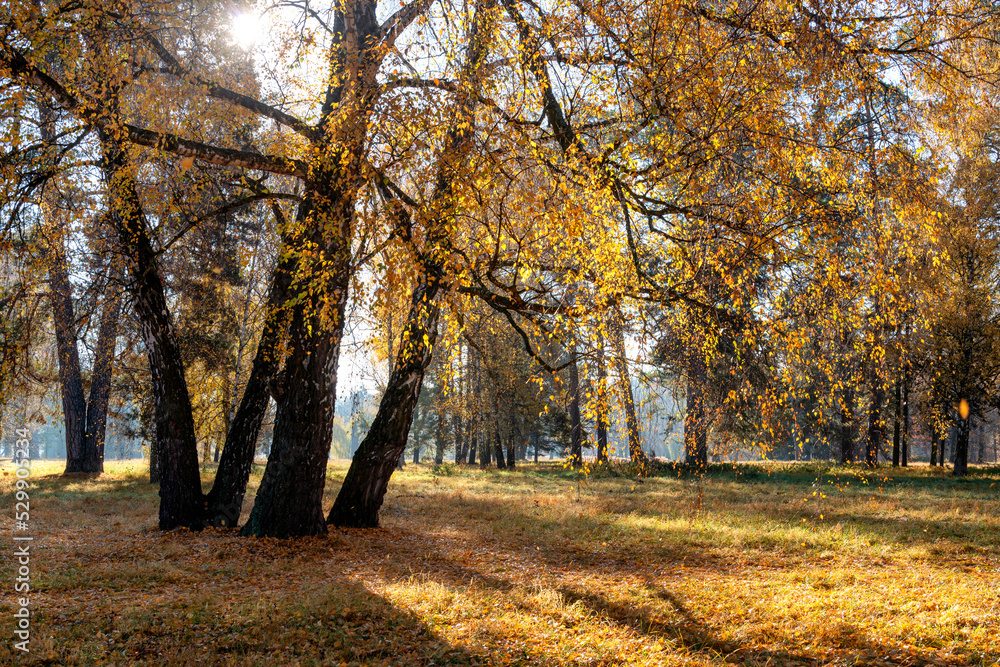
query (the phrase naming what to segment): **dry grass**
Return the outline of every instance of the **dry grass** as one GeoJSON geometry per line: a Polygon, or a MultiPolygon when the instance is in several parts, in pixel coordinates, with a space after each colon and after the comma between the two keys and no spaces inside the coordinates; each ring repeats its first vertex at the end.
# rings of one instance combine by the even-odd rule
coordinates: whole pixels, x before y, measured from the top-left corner
{"type": "MultiPolygon", "coordinates": [[[[701,481],[668,476],[641,481],[617,476],[581,481],[557,466],[526,467],[511,473],[409,466],[394,477],[383,513],[383,528],[371,531],[335,531],[323,538],[289,541],[244,539],[223,531],[159,533],[156,528],[157,495],[139,464],[111,463],[100,479],[62,478],[56,463],[36,463],[32,477],[33,587],[32,654],[18,658],[12,649],[13,563],[8,546],[0,560],[0,577],[8,588],[1,614],[8,630],[0,650],[0,663],[51,664],[416,665],[933,664],[996,664],[999,657],[1000,469],[980,469],[968,480],[956,481],[923,467],[866,476],[856,469],[770,465],[720,469],[701,481]]],[[[13,529],[12,473],[9,461],[0,476],[0,527],[8,537],[13,529]]],[[[329,470],[328,507],[347,467],[339,463],[329,470]]]]}

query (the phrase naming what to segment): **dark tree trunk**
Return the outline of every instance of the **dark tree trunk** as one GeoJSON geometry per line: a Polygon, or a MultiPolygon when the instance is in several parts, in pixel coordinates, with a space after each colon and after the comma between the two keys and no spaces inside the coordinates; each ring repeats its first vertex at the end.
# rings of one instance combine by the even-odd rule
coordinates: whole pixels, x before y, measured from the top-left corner
{"type": "Polygon", "coordinates": [[[953,476],[962,477],[967,475],[969,439],[971,427],[971,417],[962,419],[961,416],[958,420],[958,424],[956,440],[954,451],[954,455],[953,476]]]}
{"type": "Polygon", "coordinates": [[[597,438],[597,451],[596,456],[598,463],[608,463],[608,426],[610,422],[608,414],[607,373],[604,358],[605,353],[603,337],[598,331],[598,338],[599,342],[597,358],[598,376],[598,385],[597,389],[598,401],[598,413],[596,426],[597,438]]]}
{"type": "MultiPolygon", "coordinates": [[[[431,350],[437,336],[437,322],[439,311],[436,301],[438,282],[432,282],[425,273],[412,293],[409,316],[401,340],[394,367],[378,410],[368,433],[360,445],[334,504],[327,518],[328,523],[343,527],[378,527],[378,515],[391,475],[400,456],[405,451],[409,430],[412,422],[425,372],[431,358],[431,350]]],[[[414,462],[419,462],[419,442],[414,452],[414,462]]]]}
{"type": "Polygon", "coordinates": [[[463,464],[467,456],[467,444],[464,438],[463,424],[463,420],[460,414],[456,413],[452,418],[452,424],[455,440],[455,464],[463,464]]]}
{"type": "Polygon", "coordinates": [[[499,423],[499,419],[498,419],[496,428],[494,430],[494,451],[496,463],[496,467],[499,469],[504,469],[507,467],[504,455],[499,423]]]}
{"type": "Polygon", "coordinates": [[[287,317],[283,308],[289,293],[294,267],[286,253],[282,253],[282,258],[272,277],[266,305],[267,313],[250,374],[239,406],[229,427],[214,483],[207,496],[208,518],[212,525],[234,527],[238,524],[262,423],[271,397],[269,387],[278,373],[281,361],[280,346],[287,327],[287,317]]]}
{"type": "Polygon", "coordinates": [[[909,400],[909,372],[904,373],[902,403],[902,421],[901,444],[901,464],[904,468],[908,466],[910,445],[909,433],[910,427],[909,400]]]}
{"type": "MultiPolygon", "coordinates": [[[[452,417],[452,426],[454,434],[455,446],[455,460],[456,464],[463,464],[467,457],[467,442],[465,438],[465,434],[463,420],[463,414],[466,409],[466,390],[468,373],[467,369],[462,374],[458,381],[458,391],[457,396],[458,402],[458,406],[452,417]]],[[[459,362],[461,370],[461,363],[462,357],[460,348],[459,362]]]]}
{"type": "Polygon", "coordinates": [[[482,469],[486,469],[490,466],[492,457],[492,447],[489,441],[489,437],[486,431],[486,424],[481,424],[477,435],[479,442],[479,451],[480,459],[479,464],[482,469]]]}
{"type": "Polygon", "coordinates": [[[321,505],[331,438],[339,352],[348,283],[348,267],[346,263],[336,268],[332,283],[338,287],[328,297],[334,309],[334,323],[323,322],[317,312],[321,305],[318,299],[306,299],[307,303],[295,306],[289,333],[290,356],[282,377],[283,393],[279,395],[271,450],[252,512],[242,532],[249,536],[287,537],[320,534],[327,530],[321,505]]]}
{"type": "Polygon", "coordinates": [[[412,461],[415,465],[420,463],[421,447],[422,443],[421,438],[421,434],[418,430],[418,432],[414,438],[414,443],[412,455],[412,461]]]}
{"type": "Polygon", "coordinates": [[[885,399],[885,389],[877,368],[872,368],[871,392],[872,396],[869,411],[869,431],[866,446],[866,464],[870,469],[878,466],[878,453],[884,439],[884,423],[882,417],[882,410],[885,399]]]}
{"type": "Polygon", "coordinates": [[[611,309],[608,320],[608,327],[612,336],[612,340],[615,351],[614,359],[615,369],[619,379],[618,386],[619,399],[624,411],[626,428],[628,436],[630,459],[634,462],[646,463],[647,459],[641,445],[638,422],[626,360],[624,335],[622,327],[622,315],[619,308],[616,304],[611,309]]]}
{"type": "Polygon", "coordinates": [[[466,434],[466,439],[468,443],[468,451],[467,464],[472,465],[476,464],[477,444],[477,438],[475,430],[471,427],[472,421],[470,417],[469,422],[469,429],[466,434]]]}
{"type": "Polygon", "coordinates": [[[582,425],[580,403],[580,386],[576,347],[574,343],[569,350],[571,357],[569,365],[569,387],[570,401],[569,408],[571,428],[571,460],[573,468],[581,468],[583,463],[582,454],[582,425]]]}
{"type": "Polygon", "coordinates": [[[939,437],[937,428],[932,421],[930,428],[931,441],[930,446],[930,466],[933,467],[937,465],[938,451],[938,445],[939,437]]]}
{"type": "MultiPolygon", "coordinates": [[[[62,237],[50,242],[49,261],[50,302],[52,307],[58,358],[58,370],[64,418],[66,451],[66,473],[90,472],[86,463],[86,430],[87,406],[83,388],[76,336],[75,316],[73,310],[72,295],[62,237]]],[[[60,235],[62,230],[56,230],[53,234],[60,235]]]]}
{"type": "Polygon", "coordinates": [[[536,431],[532,431],[532,437],[534,448],[534,463],[538,464],[539,458],[539,454],[540,434],[536,431]]]}
{"type": "MultiPolygon", "coordinates": [[[[271,450],[253,509],[241,534],[249,536],[290,537],[326,533],[322,499],[332,435],[337,372],[350,276],[350,244],[355,198],[350,175],[342,175],[336,166],[320,171],[307,186],[307,195],[298,210],[298,227],[308,230],[308,237],[295,240],[293,251],[310,247],[322,249],[323,284],[293,284],[290,290],[300,289],[301,299],[292,310],[288,334],[289,353],[285,368],[274,383],[277,407],[271,450]]],[[[354,164],[345,166],[345,170],[356,168],[354,164]]]]}
{"type": "Polygon", "coordinates": [[[901,383],[897,380],[895,384],[895,414],[893,434],[893,443],[892,464],[894,468],[900,466],[900,444],[902,397],[901,383]]]}
{"type": "Polygon", "coordinates": [[[506,465],[509,470],[515,469],[517,440],[516,431],[512,426],[507,449],[506,465]]]}
{"type": "Polygon", "coordinates": [[[103,306],[91,380],[90,399],[88,403],[84,466],[86,472],[102,472],[105,454],[105,441],[108,409],[112,385],[114,359],[120,310],[120,296],[115,290],[113,283],[120,273],[113,269],[109,274],[109,279],[103,306]]]}
{"type": "Polygon", "coordinates": [[[445,445],[445,427],[444,425],[445,419],[443,407],[439,402],[435,434],[435,451],[434,464],[439,465],[443,464],[445,445]]]}
{"type": "Polygon", "coordinates": [[[111,217],[120,244],[128,258],[135,308],[149,363],[154,407],[155,436],[158,449],[157,469],[160,482],[160,500],[159,523],[161,529],[166,530],[181,526],[197,529],[203,525],[205,509],[198,464],[194,424],[182,361],[165,295],[156,255],[146,231],[147,226],[127,160],[127,150],[103,129],[100,134],[105,176],[112,206],[111,217]]]}
{"type": "MultiPolygon", "coordinates": [[[[73,305],[73,296],[63,236],[66,230],[60,220],[61,197],[55,185],[47,183],[42,192],[41,213],[46,224],[52,228],[47,250],[49,281],[49,299],[52,310],[56,342],[59,381],[64,419],[66,455],[66,473],[87,472],[85,463],[86,399],[84,394],[77,342],[76,320],[73,305]]],[[[38,110],[40,135],[43,142],[52,145],[55,140],[55,113],[48,105],[38,104],[38,110]]]]}
{"type": "Polygon", "coordinates": [[[844,389],[843,403],[841,410],[840,441],[841,450],[840,455],[840,459],[842,464],[852,463],[854,459],[854,449],[853,432],[854,394],[852,386],[844,389]]]}
{"type": "MultiPolygon", "coordinates": [[[[466,166],[466,158],[473,146],[471,128],[476,96],[465,91],[458,99],[459,113],[447,135],[435,182],[433,201],[441,206],[426,222],[425,242],[421,260],[423,271],[414,290],[401,344],[377,414],[354,459],[326,521],[337,526],[374,527],[378,525],[378,516],[398,454],[405,449],[408,432],[437,334],[439,309],[437,295],[444,277],[444,260],[451,247],[450,211],[455,186],[466,166]]],[[[470,27],[466,62],[463,67],[462,79],[474,83],[485,55],[490,31],[483,31],[481,12],[477,10],[470,27]]]]}
{"type": "Polygon", "coordinates": [[[699,355],[693,353],[689,358],[689,375],[687,383],[687,402],[685,414],[684,433],[685,452],[687,464],[700,471],[705,471],[707,467],[707,417],[703,387],[706,375],[703,361],[699,355]]]}
{"type": "Polygon", "coordinates": [[[159,446],[155,436],[151,441],[149,447],[149,482],[152,484],[160,484],[159,446]]]}

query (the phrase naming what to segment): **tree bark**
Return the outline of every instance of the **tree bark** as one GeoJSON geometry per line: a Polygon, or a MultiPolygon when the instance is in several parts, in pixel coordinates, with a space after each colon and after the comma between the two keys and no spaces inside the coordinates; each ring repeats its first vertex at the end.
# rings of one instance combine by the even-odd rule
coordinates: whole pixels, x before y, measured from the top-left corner
{"type": "Polygon", "coordinates": [[[518,432],[512,423],[510,431],[507,450],[506,465],[509,470],[514,470],[516,465],[516,451],[518,435],[517,434],[518,432]]]}
{"type": "Polygon", "coordinates": [[[687,464],[699,471],[707,471],[707,418],[703,387],[706,379],[704,361],[698,353],[689,355],[689,363],[687,387],[687,402],[685,414],[684,433],[685,452],[687,464]]]}
{"type": "Polygon", "coordinates": [[[128,259],[136,312],[149,363],[154,407],[155,436],[158,449],[157,469],[160,482],[159,526],[163,531],[182,526],[198,530],[204,523],[204,502],[199,471],[193,417],[180,353],[155,252],[146,231],[147,226],[133,178],[129,171],[127,149],[106,131],[100,130],[100,137],[113,226],[128,259]]]}
{"type": "Polygon", "coordinates": [[[455,464],[464,464],[467,454],[467,444],[464,439],[463,420],[460,414],[456,413],[452,418],[452,427],[455,439],[455,464]]]}
{"type": "MultiPolygon", "coordinates": [[[[407,435],[437,334],[439,311],[437,295],[442,286],[445,261],[451,245],[450,222],[454,205],[454,189],[467,163],[467,157],[472,148],[472,127],[476,96],[469,89],[458,98],[458,114],[446,137],[426,222],[425,247],[421,257],[423,270],[413,291],[407,320],[389,381],[370,431],[360,446],[327,519],[336,526],[377,527],[378,515],[396,460],[406,444],[407,435]]],[[[461,78],[472,83],[471,90],[477,90],[478,72],[486,54],[490,30],[483,30],[484,13],[477,7],[469,32],[467,57],[461,78]]]]}
{"type": "Polygon", "coordinates": [[[485,469],[490,466],[492,458],[492,447],[489,441],[489,437],[486,430],[486,425],[481,423],[477,434],[479,442],[479,455],[480,459],[479,464],[481,469],[485,469]]]}
{"type": "MultiPolygon", "coordinates": [[[[338,362],[349,280],[348,248],[341,248],[330,256],[340,259],[339,266],[331,267],[330,291],[321,297],[310,295],[294,308],[289,333],[290,355],[280,381],[284,389],[278,400],[271,451],[252,512],[241,533],[250,536],[289,537],[319,534],[327,531],[321,507],[327,461],[331,444],[338,362]],[[328,304],[333,307],[332,322],[324,322],[319,310],[328,304]]],[[[351,216],[345,205],[342,215],[351,216]]]]}
{"type": "Polygon", "coordinates": [[[569,408],[571,428],[571,461],[573,467],[579,469],[583,465],[582,454],[582,425],[580,403],[580,386],[576,347],[575,343],[570,346],[569,352],[571,356],[569,367],[569,387],[570,401],[569,408]]]}
{"type": "Polygon", "coordinates": [[[953,476],[960,477],[966,476],[968,465],[968,455],[969,439],[971,424],[971,415],[968,419],[959,417],[954,455],[953,476]]]}
{"type": "MultiPolygon", "coordinates": [[[[457,408],[452,416],[452,426],[454,434],[455,444],[455,460],[456,464],[463,464],[467,456],[467,445],[464,434],[463,414],[466,408],[466,382],[468,373],[467,369],[461,375],[457,382],[457,400],[458,404],[457,408]]],[[[462,369],[462,356],[460,347],[459,362],[459,368],[462,369]]]]}
{"type": "Polygon", "coordinates": [[[939,437],[937,428],[932,421],[930,428],[931,441],[930,448],[930,467],[934,468],[937,464],[938,452],[938,443],[939,437]]]}
{"type": "MultiPolygon", "coordinates": [[[[73,305],[73,295],[63,237],[64,229],[59,212],[61,207],[60,196],[55,181],[50,181],[43,187],[41,195],[41,213],[51,235],[47,245],[47,255],[49,279],[49,299],[52,310],[55,334],[61,399],[64,418],[66,457],[66,473],[87,472],[85,439],[87,411],[77,341],[76,320],[73,305]]],[[[54,145],[56,116],[52,109],[43,104],[38,104],[40,137],[45,144],[54,145]]]]}
{"type": "MultiPolygon", "coordinates": [[[[291,285],[290,294],[300,289],[298,302],[292,309],[288,335],[288,356],[285,368],[275,381],[277,410],[271,451],[250,517],[241,532],[248,536],[292,537],[326,533],[322,501],[333,428],[337,371],[351,271],[350,244],[355,205],[356,183],[352,170],[360,167],[356,162],[343,166],[325,164],[317,167],[298,212],[296,228],[308,231],[293,241],[292,253],[315,253],[319,249],[322,268],[311,272],[312,283],[291,285]]],[[[360,160],[360,147],[349,153],[355,161],[360,160]]]]}
{"type": "MultiPolygon", "coordinates": [[[[375,418],[367,435],[360,445],[334,504],[327,518],[328,523],[341,527],[378,527],[378,515],[390,478],[400,454],[405,450],[407,438],[425,372],[431,357],[431,347],[436,339],[439,310],[435,300],[439,284],[429,280],[425,273],[412,293],[410,311],[397,354],[395,365],[375,418]]],[[[419,454],[415,451],[414,463],[419,460],[419,454]]]]}
{"type": "Polygon", "coordinates": [[[91,388],[87,411],[87,424],[85,434],[85,453],[83,465],[85,472],[103,472],[107,416],[112,386],[114,360],[120,311],[121,298],[113,284],[120,273],[113,267],[109,272],[109,278],[103,306],[94,362],[91,375],[91,388]]]}
{"type": "Polygon", "coordinates": [[[900,464],[900,444],[901,420],[902,398],[901,384],[898,380],[895,384],[895,416],[894,423],[892,463],[893,467],[898,467],[900,464]]]}
{"type": "Polygon", "coordinates": [[[228,429],[214,483],[206,498],[208,509],[208,520],[213,526],[234,527],[238,524],[262,423],[271,398],[269,387],[278,373],[281,362],[280,346],[287,330],[287,317],[284,305],[288,297],[295,265],[287,252],[287,244],[289,240],[286,236],[283,240],[283,252],[271,280],[266,306],[266,316],[249,377],[239,406],[228,429]]]}
{"type": "Polygon", "coordinates": [[[909,434],[910,426],[909,401],[909,369],[904,372],[903,380],[902,399],[901,465],[904,467],[908,467],[910,444],[909,434]]]}
{"type": "MultiPolygon", "coordinates": [[[[467,465],[474,465],[476,462],[478,440],[478,432],[479,416],[470,411],[466,423],[466,434],[465,438],[468,444],[468,448],[467,465]]],[[[475,401],[478,406],[478,399],[481,395],[481,378],[479,374],[478,364],[474,363],[475,359],[471,357],[471,349],[470,351],[470,371],[474,373],[476,385],[475,390],[475,401]]]]}
{"type": "Polygon", "coordinates": [[[90,472],[86,460],[86,429],[87,407],[83,388],[72,299],[72,290],[68,276],[67,263],[60,229],[55,232],[58,238],[49,243],[49,267],[50,301],[52,307],[58,358],[58,370],[64,418],[66,451],[66,473],[90,472]]]}
{"type": "Polygon", "coordinates": [[[500,429],[499,414],[494,431],[494,451],[497,469],[504,469],[507,467],[504,455],[500,429]]]}
{"type": "Polygon", "coordinates": [[[882,418],[882,410],[885,399],[885,389],[877,368],[873,367],[871,385],[871,404],[869,410],[869,431],[866,446],[866,464],[870,469],[878,466],[878,453],[884,438],[884,424],[882,418]]]}
{"type": "Polygon", "coordinates": [[[843,403],[841,407],[840,442],[841,451],[840,454],[840,460],[842,464],[852,463],[854,458],[853,424],[854,402],[854,392],[853,387],[846,387],[842,396],[843,403]]]}
{"type": "Polygon", "coordinates": [[[597,358],[598,376],[597,396],[598,400],[598,414],[596,427],[597,437],[597,452],[596,457],[598,463],[608,463],[608,427],[610,420],[608,415],[607,372],[604,357],[605,353],[603,337],[598,330],[598,341],[599,341],[597,358]]]}
{"type": "Polygon", "coordinates": [[[435,434],[435,452],[434,463],[440,466],[443,462],[445,446],[445,430],[444,421],[445,423],[444,409],[439,399],[437,414],[437,420],[435,434]]]}

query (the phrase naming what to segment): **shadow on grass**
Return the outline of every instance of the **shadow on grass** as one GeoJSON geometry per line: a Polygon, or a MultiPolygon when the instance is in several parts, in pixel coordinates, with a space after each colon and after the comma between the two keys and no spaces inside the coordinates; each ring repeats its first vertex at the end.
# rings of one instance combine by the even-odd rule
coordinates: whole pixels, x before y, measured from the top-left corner
{"type": "MultiPolygon", "coordinates": [[[[281,665],[357,665],[402,666],[491,664],[490,656],[448,643],[415,615],[400,609],[358,581],[335,575],[304,579],[279,567],[295,560],[296,542],[287,542],[288,551],[273,545],[262,551],[278,553],[273,560],[260,559],[261,553],[244,558],[243,567],[231,575],[239,581],[249,570],[273,567],[273,580],[246,587],[234,594],[232,587],[218,591],[220,573],[208,571],[200,583],[188,582],[165,587],[138,580],[131,590],[116,595],[104,580],[87,581],[81,589],[61,591],[65,598],[33,597],[31,653],[15,652],[10,641],[0,645],[0,664],[49,665],[220,665],[274,667],[281,665]]],[[[217,534],[208,540],[236,551],[244,539],[217,534]]],[[[177,534],[171,542],[202,544],[207,537],[177,534]]],[[[0,615],[13,614],[9,601],[0,602],[0,615]]]]}

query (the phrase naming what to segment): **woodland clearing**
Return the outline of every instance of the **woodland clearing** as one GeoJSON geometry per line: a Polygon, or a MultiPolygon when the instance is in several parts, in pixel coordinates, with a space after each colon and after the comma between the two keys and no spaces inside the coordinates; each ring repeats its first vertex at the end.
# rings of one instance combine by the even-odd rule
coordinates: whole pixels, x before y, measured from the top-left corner
{"type": "MultiPolygon", "coordinates": [[[[110,462],[98,478],[60,475],[61,461],[32,464],[32,653],[23,664],[428,665],[995,664],[1000,656],[997,583],[1000,467],[976,467],[966,479],[954,479],[924,465],[884,472],[817,464],[746,464],[713,467],[705,478],[582,476],[555,463],[523,465],[514,471],[409,464],[393,478],[378,530],[331,530],[327,536],[295,539],[245,538],[225,529],[158,531],[156,493],[141,462],[110,462]]],[[[12,533],[13,468],[8,460],[1,474],[3,531],[12,533]]],[[[330,465],[325,502],[331,503],[348,464],[330,465]]],[[[11,641],[2,643],[0,661],[13,665],[11,641]]],[[[4,557],[0,577],[13,581],[12,558],[4,557]]],[[[12,619],[11,597],[6,595],[1,614],[12,619]]],[[[250,486],[258,484],[263,466],[256,465],[250,486]]]]}

